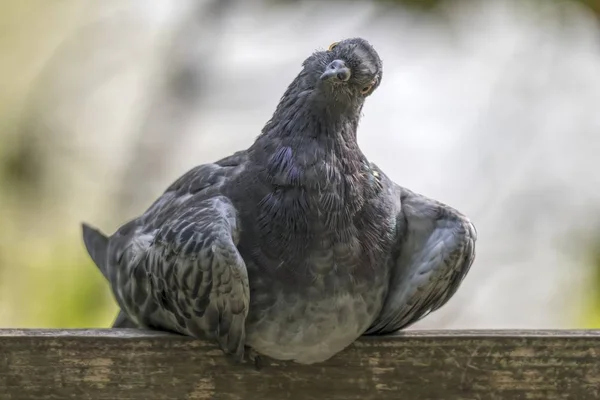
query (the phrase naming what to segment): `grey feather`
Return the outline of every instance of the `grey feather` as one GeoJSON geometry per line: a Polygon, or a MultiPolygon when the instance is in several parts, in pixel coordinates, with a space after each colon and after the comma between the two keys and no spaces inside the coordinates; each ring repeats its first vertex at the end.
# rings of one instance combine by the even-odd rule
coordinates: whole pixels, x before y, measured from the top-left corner
{"type": "MultiPolygon", "coordinates": [[[[106,263],[109,240],[103,233],[87,224],[83,223],[82,226],[82,234],[85,246],[92,259],[105,278],[108,278],[106,269],[107,261],[106,263]]],[[[112,328],[137,328],[136,324],[131,321],[123,311],[120,311],[113,324],[112,328]]]]}
{"type": "Polygon", "coordinates": [[[125,313],[121,310],[118,314],[112,326],[114,328],[135,328],[139,327],[130,319],[129,319],[125,313]]]}
{"type": "Polygon", "coordinates": [[[467,218],[451,207],[412,192],[406,189],[397,187],[401,210],[398,216],[398,255],[393,259],[389,291],[380,315],[366,334],[384,334],[393,332],[407,327],[444,305],[455,293],[470,269],[475,257],[475,243],[477,236],[475,228],[467,218]]]}
{"type": "Polygon", "coordinates": [[[140,216],[123,225],[109,238],[84,225],[86,247],[109,281],[121,311],[114,325],[158,329],[214,340],[224,352],[240,360],[246,347],[272,358],[310,364],[328,359],[365,333],[384,333],[405,327],[443,305],[454,294],[474,259],[475,230],[465,217],[449,207],[399,187],[363,155],[357,143],[357,129],[364,101],[382,82],[382,62],[371,44],[359,38],[344,40],[328,51],[317,51],[304,61],[301,71],[285,91],[273,115],[253,144],[247,149],[210,164],[199,165],[178,179],[140,216]]]}
{"type": "Polygon", "coordinates": [[[102,274],[106,277],[106,263],[108,244],[108,238],[101,232],[87,224],[83,223],[82,226],[82,233],[85,246],[90,256],[102,274]]]}
{"type": "MultiPolygon", "coordinates": [[[[199,201],[194,195],[180,196],[170,193],[189,189],[174,185],[144,216],[125,225],[111,237],[109,249],[110,257],[107,264],[107,274],[118,302],[125,315],[120,314],[115,322],[115,327],[128,327],[132,326],[162,329],[198,337],[205,337],[216,340],[226,353],[242,359],[245,340],[245,319],[248,311],[249,293],[247,275],[244,263],[236,248],[237,229],[237,215],[229,200],[217,196],[199,201]],[[194,206],[180,207],[185,198],[194,206]]],[[[201,180],[208,175],[200,174],[201,180]]],[[[200,169],[205,172],[209,166],[200,169]]]]}

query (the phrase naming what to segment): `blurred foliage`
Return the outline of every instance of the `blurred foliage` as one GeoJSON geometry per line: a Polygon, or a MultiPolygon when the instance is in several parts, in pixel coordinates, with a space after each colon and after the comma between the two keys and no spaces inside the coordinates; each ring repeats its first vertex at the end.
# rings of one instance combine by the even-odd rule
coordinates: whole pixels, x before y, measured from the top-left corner
{"type": "Polygon", "coordinates": [[[116,308],[103,277],[85,252],[83,246],[73,246],[81,241],[57,229],[57,234],[39,232],[31,221],[34,217],[11,200],[5,190],[0,200],[0,219],[3,223],[0,232],[0,276],[2,276],[2,293],[0,297],[4,306],[9,308],[0,310],[0,326],[41,327],[107,327],[116,315],[116,308]]]}
{"type": "Polygon", "coordinates": [[[53,185],[42,180],[46,153],[27,129],[28,123],[36,118],[28,114],[35,91],[39,91],[38,77],[72,26],[79,23],[83,11],[92,4],[88,1],[68,0],[57,2],[42,2],[35,0],[5,0],[0,3],[0,90],[0,327],[107,327],[116,316],[116,307],[105,281],[86,253],[77,226],[73,226],[65,216],[68,211],[55,202],[44,187],[53,185]]]}
{"type": "MultiPolygon", "coordinates": [[[[401,4],[409,7],[422,9],[425,10],[429,10],[444,3],[450,3],[455,0],[378,0],[384,2],[397,4],[401,4]]],[[[600,14],[600,0],[573,0],[587,7],[595,13],[600,14]]],[[[549,0],[535,0],[546,4],[549,0]]],[[[552,0],[558,2],[564,2],[569,0],[552,0]]]]}
{"type": "MultiPolygon", "coordinates": [[[[454,3],[458,0],[375,0],[381,3],[388,3],[391,5],[400,5],[414,10],[429,11],[433,10],[437,7],[454,3]]],[[[521,0],[524,1],[536,1],[541,4],[550,2],[551,1],[558,3],[573,2],[581,4],[591,10],[597,15],[600,15],[600,0],[521,0]]],[[[291,3],[304,1],[302,0],[271,0],[274,2],[286,2],[291,3]]],[[[470,1],[477,2],[475,0],[470,1]]]]}
{"type": "Polygon", "coordinates": [[[588,300],[588,305],[587,309],[583,310],[581,317],[583,328],[596,329],[600,328],[600,246],[599,244],[592,256],[592,264],[594,265],[593,272],[593,277],[589,283],[590,287],[587,293],[589,293],[588,300]]]}
{"type": "MultiPolygon", "coordinates": [[[[378,2],[383,3],[402,5],[409,8],[425,11],[429,11],[439,6],[450,4],[457,1],[455,0],[377,0],[378,2]]],[[[556,2],[573,2],[579,3],[592,10],[595,14],[600,15],[600,0],[550,0],[556,2]]],[[[542,3],[548,3],[549,0],[533,0],[542,3]]],[[[290,1],[297,1],[295,0],[287,0],[290,1]]]]}

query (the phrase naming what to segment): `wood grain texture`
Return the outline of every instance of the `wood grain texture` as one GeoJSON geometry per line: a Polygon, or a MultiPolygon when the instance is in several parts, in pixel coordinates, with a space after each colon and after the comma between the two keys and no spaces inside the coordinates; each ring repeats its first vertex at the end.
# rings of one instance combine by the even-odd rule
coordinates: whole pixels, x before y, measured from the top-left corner
{"type": "Polygon", "coordinates": [[[600,331],[408,331],[396,336],[363,338],[326,363],[309,366],[265,360],[261,371],[229,363],[215,345],[185,337],[160,333],[122,329],[118,330],[0,330],[0,399],[203,399],[275,399],[310,400],[314,399],[353,400],[376,399],[389,400],[564,399],[600,399],[600,331]]]}

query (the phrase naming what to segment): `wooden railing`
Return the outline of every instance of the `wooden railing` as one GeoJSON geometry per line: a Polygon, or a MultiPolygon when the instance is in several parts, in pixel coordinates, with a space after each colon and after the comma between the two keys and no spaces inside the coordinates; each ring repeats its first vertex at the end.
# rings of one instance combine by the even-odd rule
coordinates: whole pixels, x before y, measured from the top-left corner
{"type": "Polygon", "coordinates": [[[323,364],[305,365],[264,359],[262,369],[258,371],[250,365],[233,365],[213,344],[185,337],[152,332],[122,329],[118,330],[0,330],[0,399],[144,399],[207,399],[306,400],[317,399],[348,400],[380,399],[384,400],[569,399],[600,399],[600,331],[408,331],[396,336],[362,338],[343,352],[323,364]]]}

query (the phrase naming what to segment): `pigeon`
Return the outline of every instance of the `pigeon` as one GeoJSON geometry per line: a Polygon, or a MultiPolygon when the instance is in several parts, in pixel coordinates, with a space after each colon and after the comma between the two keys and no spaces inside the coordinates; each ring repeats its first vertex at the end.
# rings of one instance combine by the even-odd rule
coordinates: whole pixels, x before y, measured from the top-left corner
{"type": "Polygon", "coordinates": [[[213,341],[233,362],[243,362],[249,354],[310,365],[328,360],[363,335],[383,335],[404,329],[447,303],[466,276],[475,258],[476,229],[469,219],[454,208],[397,185],[360,151],[357,141],[357,130],[364,102],[382,82],[382,61],[372,45],[364,38],[348,38],[313,53],[303,62],[301,70],[282,96],[272,116],[250,147],[212,163],[198,165],[177,179],[143,214],[124,224],[111,237],[83,222],[83,239],[89,254],[108,282],[121,311],[113,326],[167,331],[213,341]]]}

